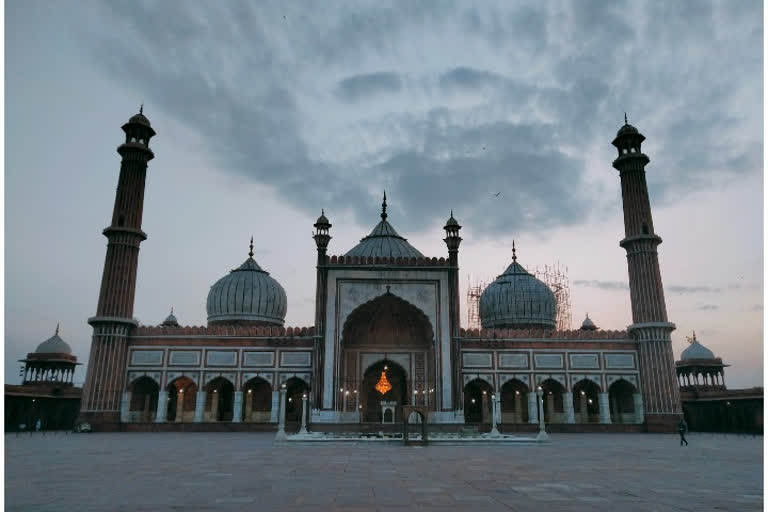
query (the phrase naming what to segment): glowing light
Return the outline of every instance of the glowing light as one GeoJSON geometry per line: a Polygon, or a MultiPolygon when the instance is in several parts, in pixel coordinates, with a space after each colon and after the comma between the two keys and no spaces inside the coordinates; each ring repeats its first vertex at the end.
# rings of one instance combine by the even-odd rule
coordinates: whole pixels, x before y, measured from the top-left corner
{"type": "Polygon", "coordinates": [[[290,396],[288,399],[289,402],[292,402],[292,398],[290,396]]]}
{"type": "Polygon", "coordinates": [[[303,399],[305,399],[308,397],[306,396],[308,395],[304,394],[302,396],[303,399]]]}
{"type": "Polygon", "coordinates": [[[350,393],[348,389],[345,393],[345,395],[350,395],[348,394],[350,393]]]}
{"type": "Polygon", "coordinates": [[[516,395],[520,395],[520,391],[518,390],[516,390],[515,393],[516,395]]]}
{"type": "Polygon", "coordinates": [[[217,390],[212,391],[215,393],[217,393],[217,390]]]}
{"type": "Polygon", "coordinates": [[[250,389],[249,388],[248,393],[252,393],[252,390],[250,389]]]}
{"type": "Polygon", "coordinates": [[[581,395],[585,395],[585,391],[581,391],[581,395]]]}
{"type": "Polygon", "coordinates": [[[592,404],[592,399],[589,399],[588,402],[590,404],[592,404]]]}
{"type": "Polygon", "coordinates": [[[392,389],[391,385],[387,379],[386,375],[386,371],[382,371],[380,379],[376,385],[375,384],[375,389],[383,395],[392,389]]]}
{"type": "Polygon", "coordinates": [[[475,404],[476,402],[477,401],[473,398],[471,401],[472,404],[475,404]]]}

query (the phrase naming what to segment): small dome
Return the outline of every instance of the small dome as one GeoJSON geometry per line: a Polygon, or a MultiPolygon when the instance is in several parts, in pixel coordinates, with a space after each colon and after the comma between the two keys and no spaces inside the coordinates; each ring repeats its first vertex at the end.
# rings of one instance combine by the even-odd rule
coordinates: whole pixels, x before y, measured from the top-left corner
{"type": "Polygon", "coordinates": [[[264,324],[283,325],[287,307],[287,296],[282,286],[265,271],[254,261],[251,243],[251,251],[247,260],[239,267],[220,279],[211,287],[207,299],[208,323],[225,324],[229,323],[238,324],[264,324]]]}
{"type": "Polygon", "coordinates": [[[322,210],[321,216],[318,218],[314,226],[316,227],[321,226],[326,226],[331,227],[331,225],[328,218],[324,215],[324,210],[322,210]]]}
{"type": "Polygon", "coordinates": [[[639,133],[637,129],[633,126],[628,124],[626,124],[621,127],[617,133],[617,137],[622,135],[629,134],[635,134],[639,133]]]}
{"type": "Polygon", "coordinates": [[[453,216],[453,212],[451,210],[451,214],[446,224],[445,228],[452,227],[461,227],[457,221],[453,216]]]}
{"type": "Polygon", "coordinates": [[[360,243],[345,254],[345,256],[370,257],[393,257],[422,258],[423,254],[407,242],[407,240],[398,234],[392,226],[387,221],[386,204],[386,194],[384,194],[384,199],[382,206],[381,220],[369,235],[361,239],[360,243]]]}
{"type": "Polygon", "coordinates": [[[59,328],[58,324],[54,335],[40,344],[36,349],[34,353],[41,354],[65,354],[70,355],[72,354],[70,346],[58,335],[59,328]]]}
{"type": "Polygon", "coordinates": [[[513,262],[499,277],[484,290],[480,298],[480,311],[482,328],[528,328],[533,327],[554,329],[556,324],[556,301],[554,293],[547,285],[530,274],[517,262],[513,247],[513,262]]]}
{"type": "Polygon", "coordinates": [[[171,312],[170,313],[165,319],[162,323],[161,325],[166,327],[171,326],[179,326],[179,324],[173,312],[173,308],[171,308],[171,312]]]}
{"type": "Polygon", "coordinates": [[[129,123],[136,123],[144,125],[151,128],[151,124],[147,117],[143,115],[143,103],[139,112],[139,113],[134,115],[129,119],[129,123]]]}
{"type": "Polygon", "coordinates": [[[582,324],[580,328],[580,330],[584,330],[591,331],[598,330],[598,328],[594,323],[589,317],[588,314],[587,314],[585,319],[582,324]]]}
{"type": "Polygon", "coordinates": [[[681,360],[686,360],[715,359],[713,352],[699,343],[694,332],[693,337],[689,339],[690,345],[681,353],[681,360]]]}

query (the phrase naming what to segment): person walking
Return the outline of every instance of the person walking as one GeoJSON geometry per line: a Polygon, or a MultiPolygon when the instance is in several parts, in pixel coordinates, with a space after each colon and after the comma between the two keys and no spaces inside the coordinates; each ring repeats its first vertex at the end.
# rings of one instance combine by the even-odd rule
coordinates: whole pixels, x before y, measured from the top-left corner
{"type": "Polygon", "coordinates": [[[680,435],[680,446],[684,446],[683,445],[684,442],[687,447],[688,443],[688,442],[685,438],[685,434],[687,433],[688,429],[687,425],[684,419],[681,419],[678,425],[678,431],[680,435]]]}

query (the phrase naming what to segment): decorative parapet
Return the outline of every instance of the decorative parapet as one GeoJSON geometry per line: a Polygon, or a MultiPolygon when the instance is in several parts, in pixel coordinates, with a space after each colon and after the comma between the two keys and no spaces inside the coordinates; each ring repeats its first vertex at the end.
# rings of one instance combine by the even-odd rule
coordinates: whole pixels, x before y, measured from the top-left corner
{"type": "Polygon", "coordinates": [[[392,266],[425,267],[449,267],[449,261],[443,257],[417,257],[370,257],[348,256],[337,256],[335,255],[328,258],[326,265],[383,265],[392,266]]]}
{"type": "Polygon", "coordinates": [[[277,338],[288,338],[311,337],[315,334],[315,327],[249,326],[227,325],[213,325],[211,326],[141,326],[136,329],[135,336],[219,336],[277,338]]]}
{"type": "Polygon", "coordinates": [[[459,338],[470,339],[552,339],[565,340],[569,339],[590,340],[629,340],[630,338],[627,331],[601,330],[594,331],[582,330],[573,330],[561,331],[542,329],[515,329],[505,328],[483,329],[466,329],[462,328],[459,332],[459,338]]]}

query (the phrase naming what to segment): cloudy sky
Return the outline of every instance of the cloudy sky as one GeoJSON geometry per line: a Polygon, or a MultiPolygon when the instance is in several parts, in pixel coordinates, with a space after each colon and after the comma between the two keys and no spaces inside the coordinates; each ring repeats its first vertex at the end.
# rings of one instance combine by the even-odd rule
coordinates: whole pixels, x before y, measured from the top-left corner
{"type": "Polygon", "coordinates": [[[391,224],[425,255],[447,256],[441,227],[452,210],[463,226],[460,256],[462,296],[469,280],[492,280],[509,263],[515,238],[520,262],[530,269],[558,263],[569,270],[574,328],[588,314],[602,328],[623,329],[631,322],[625,252],[617,245],[623,234],[620,185],[612,140],[625,115],[646,137],[647,171],[656,231],[664,240],[659,251],[676,356],[687,346],[685,336],[695,329],[700,340],[728,363],[726,385],[739,388],[763,383],[763,13],[760,1],[496,2],[336,2],[321,8],[315,2],[61,2],[21,0],[5,2],[5,382],[18,382],[18,360],[53,333],[57,322],[81,362],[87,363],[91,331],[85,320],[95,313],[106,243],[101,231],[110,221],[119,168],[120,127],[142,104],[156,131],[146,188],[143,230],[149,233],[140,253],[135,315],[144,324],[159,324],[173,305],[182,324],[204,325],[208,287],[247,257],[249,236],[255,235],[256,261],[284,285],[289,301],[286,325],[312,325],[316,256],[311,227],[323,207],[333,224],[330,254],[344,254],[378,222],[382,190],[387,191],[391,224]]]}

